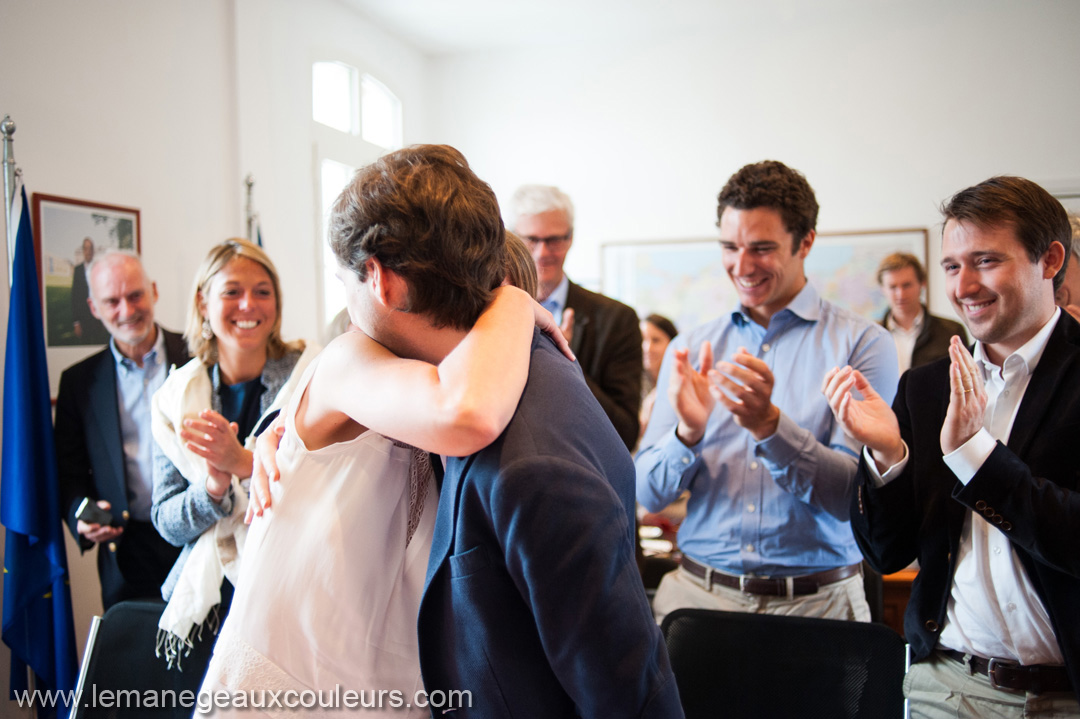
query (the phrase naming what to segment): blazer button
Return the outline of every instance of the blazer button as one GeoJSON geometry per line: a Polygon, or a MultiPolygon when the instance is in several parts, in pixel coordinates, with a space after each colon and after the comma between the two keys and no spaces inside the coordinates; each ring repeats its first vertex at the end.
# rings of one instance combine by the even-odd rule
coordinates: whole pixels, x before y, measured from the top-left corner
{"type": "Polygon", "coordinates": [[[993,508],[989,506],[982,510],[983,515],[988,518],[990,518],[994,515],[995,511],[993,508]]]}
{"type": "Polygon", "coordinates": [[[1003,519],[1002,515],[998,514],[994,514],[991,518],[991,520],[994,524],[999,525],[1003,524],[1003,519]]]}
{"type": "Polygon", "coordinates": [[[1001,529],[1005,531],[1009,531],[1013,528],[1012,527],[1011,523],[1007,521],[1004,521],[1001,526],[1001,529]]]}
{"type": "Polygon", "coordinates": [[[975,504],[976,510],[981,511],[987,507],[987,503],[983,500],[978,500],[975,504]]]}
{"type": "Polygon", "coordinates": [[[116,552],[117,548],[117,546],[115,542],[111,542],[108,544],[108,548],[110,552],[116,552]]]}
{"type": "Polygon", "coordinates": [[[939,626],[937,622],[933,620],[927,620],[924,625],[927,630],[933,632],[938,632],[939,626]]]}
{"type": "Polygon", "coordinates": [[[130,518],[130,514],[128,510],[123,510],[122,513],[122,518],[126,521],[130,518]]]}

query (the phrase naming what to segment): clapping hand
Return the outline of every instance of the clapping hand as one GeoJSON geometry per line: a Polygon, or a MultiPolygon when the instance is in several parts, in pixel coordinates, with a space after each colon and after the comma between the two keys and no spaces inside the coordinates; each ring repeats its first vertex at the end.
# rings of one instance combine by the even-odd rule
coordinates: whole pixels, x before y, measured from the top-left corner
{"type": "Polygon", "coordinates": [[[668,397],[672,407],[678,416],[679,422],[676,432],[679,439],[687,446],[692,446],[698,443],[703,436],[708,418],[715,406],[716,401],[710,391],[706,374],[712,369],[713,357],[711,345],[705,341],[699,351],[699,363],[700,371],[693,368],[689,361],[689,349],[683,348],[676,350],[673,355],[674,363],[668,387],[668,397]]]}
{"type": "Polygon", "coordinates": [[[180,435],[187,449],[206,460],[211,467],[244,479],[250,476],[252,468],[252,455],[241,444],[238,438],[238,428],[236,423],[231,423],[221,414],[210,409],[202,410],[197,419],[185,419],[180,435]]]}
{"type": "Polygon", "coordinates": [[[745,428],[760,442],[775,433],[779,422],[780,410],[771,401],[771,394],[774,384],[774,377],[768,365],[762,360],[748,353],[745,347],[740,347],[731,362],[721,361],[708,374],[711,395],[730,412],[738,425],[745,428]]]}
{"type": "Polygon", "coordinates": [[[941,447],[943,454],[951,453],[968,441],[983,427],[987,398],[981,371],[958,336],[953,336],[950,341],[949,354],[951,361],[949,372],[950,382],[950,400],[940,437],[941,447]]]}
{"type": "Polygon", "coordinates": [[[896,416],[890,407],[874,389],[862,373],[849,366],[831,369],[824,377],[822,390],[834,415],[849,436],[870,449],[880,472],[883,472],[903,459],[905,451],[896,416]],[[858,401],[852,394],[853,389],[864,398],[858,401]]]}

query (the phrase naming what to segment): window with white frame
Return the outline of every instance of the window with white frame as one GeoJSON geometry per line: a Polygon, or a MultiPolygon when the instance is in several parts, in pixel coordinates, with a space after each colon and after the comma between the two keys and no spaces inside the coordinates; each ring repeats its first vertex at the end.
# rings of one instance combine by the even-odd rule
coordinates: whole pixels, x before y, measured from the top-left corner
{"type": "Polygon", "coordinates": [[[345,133],[357,135],[360,127],[357,85],[358,70],[341,62],[314,62],[313,67],[313,119],[317,122],[345,133]]]}
{"type": "Polygon", "coordinates": [[[337,262],[326,241],[327,222],[332,204],[358,168],[369,164],[386,152],[402,146],[402,104],[395,94],[381,81],[351,65],[337,61],[317,61],[312,66],[312,116],[320,215],[318,222],[322,247],[320,258],[322,265],[322,323],[327,325],[345,305],[343,287],[335,277],[337,262]]]}
{"type": "Polygon", "coordinates": [[[362,132],[363,139],[386,149],[398,149],[401,145],[402,124],[401,119],[401,104],[397,97],[384,85],[372,76],[364,74],[361,81],[361,98],[362,132]]]}
{"type": "Polygon", "coordinates": [[[323,266],[324,302],[327,323],[346,305],[343,285],[335,276],[337,261],[326,239],[327,235],[329,214],[335,200],[353,177],[356,168],[328,159],[323,159],[320,164],[320,205],[322,212],[321,217],[322,257],[323,266]]]}

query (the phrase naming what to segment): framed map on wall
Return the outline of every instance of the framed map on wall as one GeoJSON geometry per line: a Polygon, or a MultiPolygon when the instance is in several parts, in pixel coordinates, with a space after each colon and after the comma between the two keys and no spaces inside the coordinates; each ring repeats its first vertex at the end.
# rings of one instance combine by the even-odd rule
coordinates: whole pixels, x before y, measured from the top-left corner
{"type": "MultiPolygon", "coordinates": [[[[635,308],[640,316],[656,313],[669,317],[681,328],[693,327],[735,307],[738,299],[724,268],[717,238],[662,241],[615,242],[602,245],[602,292],[635,308]]],[[[881,259],[895,251],[914,254],[925,265],[928,254],[928,230],[924,228],[891,229],[819,233],[805,263],[806,275],[824,298],[874,321],[883,317],[887,304],[877,284],[876,271],[881,259]]]]}

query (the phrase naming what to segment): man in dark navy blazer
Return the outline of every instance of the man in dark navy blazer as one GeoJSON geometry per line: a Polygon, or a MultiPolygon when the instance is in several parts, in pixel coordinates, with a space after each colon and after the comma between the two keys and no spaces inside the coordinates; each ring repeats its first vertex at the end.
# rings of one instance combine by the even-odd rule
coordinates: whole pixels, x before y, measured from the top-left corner
{"type": "Polygon", "coordinates": [[[104,609],[127,598],[160,598],[160,587],[181,550],[164,541],[150,523],[151,484],[149,403],[152,393],[163,381],[170,368],[184,364],[189,358],[183,338],[154,324],[154,307],[157,297],[156,285],[148,279],[138,257],[125,252],[111,251],[94,259],[89,268],[91,313],[102,322],[112,338],[108,347],[62,372],[56,407],[55,438],[62,509],[82,552],[100,544],[97,561],[104,609]],[[112,513],[113,524],[80,521],[75,513],[86,498],[112,513]]]}
{"type": "Polygon", "coordinates": [[[1080,324],[1053,304],[1069,258],[1069,222],[1060,203],[1035,183],[1017,177],[996,177],[957,193],[945,206],[941,257],[949,298],[977,341],[971,352],[953,336],[947,358],[909,371],[902,378],[891,410],[861,376],[847,368],[830,371],[824,389],[845,430],[865,445],[850,516],[859,546],[877,571],[896,572],[917,558],[920,566],[903,622],[915,661],[904,684],[913,717],[1007,717],[1080,716],[1080,519],[1080,486],[1075,449],[1080,423],[1080,324]],[[852,388],[865,399],[853,400],[852,388]]]}
{"type": "MultiPolygon", "coordinates": [[[[527,386],[509,427],[491,446],[471,456],[447,458],[425,590],[418,620],[420,660],[425,687],[438,716],[499,717],[674,717],[683,716],[663,639],[652,618],[633,556],[634,469],[626,448],[587,387],[579,367],[564,358],[549,339],[536,332],[527,386]]],[[[330,243],[348,243],[348,252],[368,268],[361,282],[372,287],[360,329],[399,355],[438,363],[471,327],[505,273],[504,231],[493,191],[472,172],[462,154],[447,146],[416,146],[391,153],[360,172],[336,204],[331,221],[330,243]]]]}

